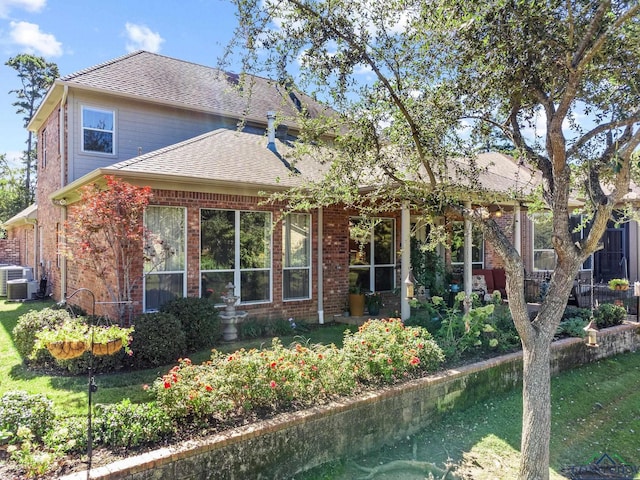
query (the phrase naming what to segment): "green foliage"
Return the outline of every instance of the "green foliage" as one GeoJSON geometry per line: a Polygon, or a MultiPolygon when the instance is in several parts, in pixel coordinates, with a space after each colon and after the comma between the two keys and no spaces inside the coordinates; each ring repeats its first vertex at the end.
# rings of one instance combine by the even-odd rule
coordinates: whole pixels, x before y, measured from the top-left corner
{"type": "Polygon", "coordinates": [[[582,308],[572,305],[567,305],[563,314],[563,319],[567,319],[574,318],[578,317],[588,321],[591,316],[591,310],[588,308],[582,308]]]}
{"type": "Polygon", "coordinates": [[[186,351],[191,352],[213,346],[219,339],[221,335],[221,326],[219,316],[219,312],[215,305],[214,301],[205,298],[187,297],[176,299],[166,304],[161,308],[161,312],[165,312],[173,315],[181,321],[186,338],[186,351]]]}
{"type": "Polygon", "coordinates": [[[170,313],[145,313],[136,317],[134,321],[135,331],[131,345],[133,352],[132,361],[135,368],[144,368],[165,365],[173,362],[186,354],[186,338],[181,321],[170,313]]]}
{"type": "Polygon", "coordinates": [[[619,325],[623,322],[626,317],[626,311],[623,307],[610,303],[604,303],[599,305],[597,309],[594,312],[593,316],[596,322],[598,328],[604,328],[619,325]]]}
{"type": "Polygon", "coordinates": [[[241,349],[227,355],[214,350],[210,361],[197,366],[186,358],[153,384],[158,403],[174,418],[201,421],[212,419],[222,421],[254,411],[277,411],[295,406],[304,407],[328,401],[335,396],[353,393],[359,381],[369,384],[388,383],[410,375],[435,369],[443,360],[441,352],[426,330],[416,327],[404,327],[399,320],[370,320],[355,334],[345,333],[342,350],[332,346],[294,344],[288,349],[275,337],[269,350],[241,349]]]}
{"type": "Polygon", "coordinates": [[[18,428],[29,428],[29,435],[37,439],[42,439],[46,432],[53,428],[54,420],[53,403],[45,396],[41,394],[29,394],[23,391],[9,391],[4,394],[0,400],[0,431],[10,432],[14,437],[18,435],[18,428]]]}
{"type": "Polygon", "coordinates": [[[421,242],[413,236],[411,239],[411,264],[417,284],[429,289],[431,295],[442,295],[446,292],[444,283],[445,277],[445,266],[443,260],[428,242],[421,242]]]}
{"type": "Polygon", "coordinates": [[[466,316],[455,306],[451,308],[444,307],[440,299],[436,297],[433,301],[439,306],[439,312],[441,320],[441,326],[434,336],[438,344],[443,350],[448,360],[452,361],[478,354],[484,354],[494,351],[510,351],[521,345],[507,306],[499,303],[492,303],[485,306],[472,308],[466,316]]]}
{"type": "Polygon", "coordinates": [[[625,290],[629,288],[629,281],[628,279],[620,278],[616,278],[609,280],[608,285],[609,289],[614,290],[625,290]]]}
{"type": "Polygon", "coordinates": [[[21,357],[26,361],[30,361],[32,364],[41,366],[51,362],[53,359],[46,349],[41,349],[34,353],[34,348],[36,341],[36,334],[41,331],[62,325],[66,321],[70,320],[71,316],[66,310],[49,308],[38,311],[33,310],[20,316],[13,331],[13,335],[14,343],[21,357]]]}
{"type": "Polygon", "coordinates": [[[95,443],[121,448],[129,448],[158,442],[168,437],[175,431],[175,427],[170,417],[154,403],[140,404],[134,404],[127,399],[116,404],[104,405],[96,405],[93,426],[95,443]]]}
{"type": "Polygon", "coordinates": [[[421,327],[406,327],[398,318],[380,321],[370,320],[360,327],[356,333],[346,332],[343,344],[343,351],[346,359],[355,369],[355,377],[358,381],[369,384],[379,384],[390,383],[403,378],[416,371],[431,371],[438,367],[444,360],[444,355],[427,330],[421,327]]]}
{"type": "Polygon", "coordinates": [[[556,337],[560,337],[565,336],[583,338],[586,334],[584,329],[588,323],[588,321],[581,317],[573,317],[561,321],[556,332],[556,337]]]}
{"type": "Polygon", "coordinates": [[[52,451],[43,451],[35,440],[34,435],[28,427],[19,427],[17,433],[16,438],[19,445],[10,445],[6,450],[10,455],[11,459],[19,464],[24,468],[26,478],[33,478],[44,474],[49,470],[60,455],[60,453],[52,451]]]}

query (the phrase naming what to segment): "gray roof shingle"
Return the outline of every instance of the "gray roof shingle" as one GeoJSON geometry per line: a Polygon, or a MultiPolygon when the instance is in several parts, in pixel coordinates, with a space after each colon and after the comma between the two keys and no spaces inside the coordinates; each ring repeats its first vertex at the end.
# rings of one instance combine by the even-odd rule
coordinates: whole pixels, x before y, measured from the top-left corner
{"type": "Polygon", "coordinates": [[[128,96],[132,96],[157,103],[163,103],[190,109],[221,114],[234,118],[246,118],[264,123],[266,112],[273,110],[288,118],[293,118],[300,113],[300,108],[305,108],[310,116],[314,117],[330,110],[300,91],[290,91],[275,81],[247,74],[245,81],[238,83],[239,76],[209,67],[144,51],[138,51],[62,77],[59,82],[73,86],[128,96]]]}

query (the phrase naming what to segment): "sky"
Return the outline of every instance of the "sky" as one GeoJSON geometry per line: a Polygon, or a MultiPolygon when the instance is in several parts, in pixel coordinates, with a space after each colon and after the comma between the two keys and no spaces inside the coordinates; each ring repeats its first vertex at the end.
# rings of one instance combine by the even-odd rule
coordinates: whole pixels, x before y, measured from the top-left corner
{"type": "Polygon", "coordinates": [[[57,63],[61,77],[141,49],[204,65],[215,67],[226,46],[232,38],[236,22],[233,5],[227,0],[112,0],[106,1],[84,0],[0,0],[0,154],[6,154],[8,159],[17,159],[26,147],[27,132],[23,125],[22,117],[11,104],[17,99],[10,91],[22,87],[16,71],[4,64],[11,58],[23,52],[44,57],[46,61],[57,63]]]}

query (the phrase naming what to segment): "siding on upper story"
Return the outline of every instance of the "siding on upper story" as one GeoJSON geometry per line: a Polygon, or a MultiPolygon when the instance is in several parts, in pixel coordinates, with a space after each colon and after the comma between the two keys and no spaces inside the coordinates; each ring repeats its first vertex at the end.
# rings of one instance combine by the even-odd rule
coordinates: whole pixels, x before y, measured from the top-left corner
{"type": "Polygon", "coordinates": [[[69,183],[99,168],[104,167],[174,144],[218,128],[236,128],[236,121],[222,118],[217,116],[144,102],[139,102],[112,96],[98,95],[83,91],[70,93],[67,105],[68,111],[69,140],[68,165],[68,179],[69,183]],[[114,112],[114,154],[86,153],[81,149],[82,127],[82,107],[93,107],[114,112]]]}

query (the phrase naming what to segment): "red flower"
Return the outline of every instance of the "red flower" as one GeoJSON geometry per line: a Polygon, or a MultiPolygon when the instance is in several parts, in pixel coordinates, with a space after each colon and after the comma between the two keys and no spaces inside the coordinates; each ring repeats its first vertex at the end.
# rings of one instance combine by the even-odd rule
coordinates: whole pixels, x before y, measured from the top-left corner
{"type": "Polygon", "coordinates": [[[410,363],[412,365],[416,365],[420,363],[420,359],[419,358],[414,356],[414,357],[411,358],[410,363]]]}
{"type": "Polygon", "coordinates": [[[171,383],[169,381],[165,381],[164,384],[164,388],[167,389],[171,387],[171,383]]]}
{"type": "Polygon", "coordinates": [[[275,389],[277,385],[275,381],[273,379],[270,383],[270,388],[275,389]]]}
{"type": "Polygon", "coordinates": [[[213,387],[211,385],[207,384],[205,387],[206,391],[210,391],[209,392],[213,390],[213,387]]]}

